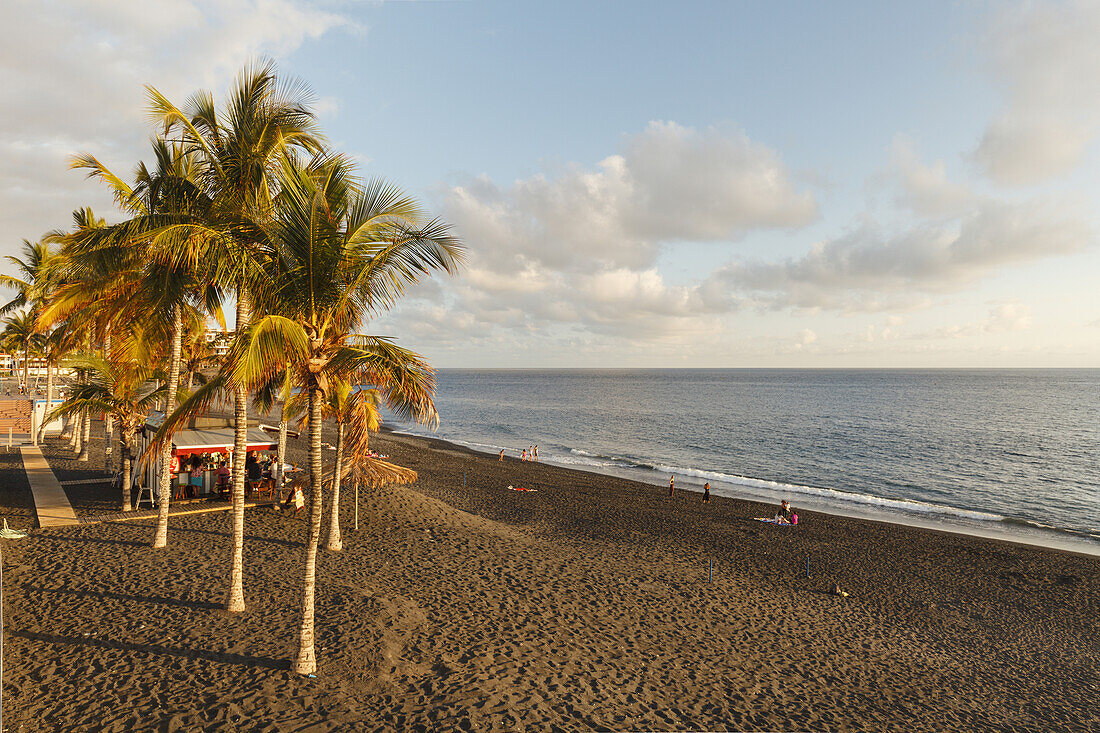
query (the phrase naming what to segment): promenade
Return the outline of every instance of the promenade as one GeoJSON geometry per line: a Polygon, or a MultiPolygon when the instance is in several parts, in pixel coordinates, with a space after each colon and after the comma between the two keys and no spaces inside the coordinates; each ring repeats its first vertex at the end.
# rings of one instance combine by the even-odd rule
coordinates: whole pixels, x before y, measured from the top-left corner
{"type": "Polygon", "coordinates": [[[25,470],[32,493],[39,526],[45,528],[78,524],[79,521],[63,488],[51,469],[38,446],[21,446],[20,450],[25,470]]]}

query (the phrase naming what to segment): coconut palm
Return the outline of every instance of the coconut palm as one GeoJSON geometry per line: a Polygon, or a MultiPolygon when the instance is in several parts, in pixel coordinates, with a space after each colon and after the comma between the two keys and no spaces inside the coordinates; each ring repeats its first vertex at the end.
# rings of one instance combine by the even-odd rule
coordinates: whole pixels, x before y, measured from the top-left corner
{"type": "Polygon", "coordinates": [[[0,334],[0,342],[7,351],[15,352],[21,349],[24,354],[23,375],[22,380],[24,385],[28,385],[29,366],[32,351],[37,351],[41,345],[43,338],[36,328],[36,317],[32,310],[26,309],[3,319],[4,328],[0,334]]]}
{"type": "Polygon", "coordinates": [[[204,370],[218,365],[218,359],[212,346],[207,337],[207,332],[202,322],[194,319],[185,329],[185,334],[181,356],[181,371],[187,374],[186,393],[190,394],[196,383],[205,384],[207,380],[204,370]]]}
{"type": "MultiPolygon", "coordinates": [[[[205,238],[208,244],[202,255],[203,261],[218,263],[225,273],[222,281],[236,291],[236,331],[241,331],[250,320],[253,283],[262,278],[256,255],[264,247],[278,187],[276,177],[284,157],[295,150],[320,151],[321,143],[307,104],[309,95],[301,84],[278,82],[272,62],[262,62],[244,67],[221,112],[208,91],[193,94],[185,112],[156,90],[149,87],[150,113],[162,123],[164,135],[181,144],[195,156],[204,209],[189,216],[164,219],[168,231],[176,238],[205,238]]],[[[226,606],[231,612],[243,612],[244,473],[247,420],[248,385],[232,384],[234,403],[235,434],[232,485],[232,541],[230,583],[226,606]]]]}
{"type": "Polygon", "coordinates": [[[22,242],[22,258],[9,255],[5,258],[16,267],[21,276],[0,275],[0,286],[6,286],[16,290],[16,295],[4,305],[0,306],[0,316],[29,305],[34,311],[49,294],[51,281],[49,272],[52,253],[46,241],[32,243],[25,239],[22,242]]]}
{"type": "MultiPolygon", "coordinates": [[[[208,202],[199,187],[197,158],[180,144],[158,138],[153,141],[153,164],[150,168],[143,162],[138,166],[134,185],[129,185],[93,156],[83,155],[73,159],[72,167],[86,170],[111,188],[117,203],[133,218],[118,225],[106,228],[95,238],[73,239],[69,257],[78,260],[82,258],[98,263],[108,256],[121,265],[130,303],[125,310],[133,313],[135,300],[144,304],[150,316],[163,318],[170,337],[165,412],[173,411],[178,390],[184,321],[199,322],[204,319],[195,309],[221,319],[221,293],[217,285],[217,263],[204,258],[213,235],[200,229],[172,226],[176,221],[200,219],[208,209],[208,202]]],[[[167,443],[161,449],[157,507],[158,519],[152,547],[166,547],[171,492],[170,447],[167,443]]]]}
{"type": "Polygon", "coordinates": [[[73,358],[67,363],[74,368],[82,370],[88,375],[84,383],[75,387],[69,397],[51,413],[51,417],[79,414],[85,412],[100,411],[113,415],[119,425],[122,438],[122,511],[130,511],[133,461],[137,453],[136,437],[149,409],[165,394],[167,388],[155,385],[164,374],[141,365],[120,350],[110,360],[90,355],[73,358]]]}
{"type": "Polygon", "coordinates": [[[298,654],[293,669],[303,675],[316,671],[314,637],[316,561],[323,505],[321,435],[324,397],[338,382],[360,374],[365,382],[377,385],[389,408],[400,416],[432,424],[435,420],[433,371],[422,358],[387,339],[354,334],[368,316],[390,307],[409,285],[436,270],[455,272],[463,250],[444,224],[434,220],[425,223],[418,205],[396,188],[377,180],[360,189],[345,160],[338,156],[316,157],[305,167],[288,160],[284,167],[269,251],[265,253],[271,264],[266,284],[251,293],[263,315],[239,333],[227,357],[225,374],[234,384],[252,384],[269,379],[287,364],[308,397],[308,410],[311,502],[303,584],[298,654]]]}

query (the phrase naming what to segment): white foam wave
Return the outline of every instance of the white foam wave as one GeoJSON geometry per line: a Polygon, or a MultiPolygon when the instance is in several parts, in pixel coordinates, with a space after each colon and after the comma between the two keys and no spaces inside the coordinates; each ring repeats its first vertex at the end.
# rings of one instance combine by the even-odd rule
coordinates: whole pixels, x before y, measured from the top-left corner
{"type": "Polygon", "coordinates": [[[977,521],[999,522],[1004,519],[1003,515],[907,499],[895,499],[829,488],[800,485],[711,471],[657,465],[657,471],[688,476],[705,480],[788,494],[798,494],[832,502],[842,502],[913,514],[933,514],[977,521]]]}

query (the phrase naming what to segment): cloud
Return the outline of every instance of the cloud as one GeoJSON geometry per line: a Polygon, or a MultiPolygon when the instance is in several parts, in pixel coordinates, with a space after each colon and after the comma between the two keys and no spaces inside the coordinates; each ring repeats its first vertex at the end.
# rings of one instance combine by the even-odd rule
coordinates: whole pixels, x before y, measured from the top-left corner
{"type": "Polygon", "coordinates": [[[948,180],[944,162],[939,160],[928,166],[919,160],[911,139],[899,135],[895,140],[892,154],[891,173],[900,190],[897,203],[919,215],[933,217],[956,216],[971,208],[976,197],[969,187],[948,180]]]}
{"type": "Polygon", "coordinates": [[[5,172],[3,189],[6,205],[0,215],[0,226],[17,242],[19,237],[36,238],[45,230],[67,226],[71,210],[89,202],[106,214],[112,208],[105,187],[87,183],[79,173],[67,171],[67,161],[75,152],[90,151],[120,172],[127,173],[136,161],[147,154],[145,141],[151,131],[143,115],[145,100],[143,85],[151,84],[182,103],[195,88],[223,88],[244,62],[259,55],[283,55],[339,26],[353,27],[345,18],[305,3],[288,0],[150,0],[139,3],[121,3],[110,0],[48,3],[14,0],[5,8],[9,21],[0,28],[0,72],[5,80],[5,104],[0,107],[0,124],[6,133],[0,144],[0,166],[5,172]]]}
{"type": "Polygon", "coordinates": [[[985,319],[981,321],[964,324],[953,324],[928,331],[916,333],[908,336],[908,340],[921,341],[933,341],[975,339],[984,334],[999,334],[1029,330],[1033,323],[1031,306],[1015,300],[992,304],[985,319]]]}
{"type": "Polygon", "coordinates": [[[918,294],[953,290],[990,274],[1001,267],[1081,251],[1092,243],[1092,234],[1082,215],[1068,205],[1037,200],[1015,204],[984,200],[970,214],[954,222],[922,223],[898,233],[887,234],[869,220],[845,235],[816,244],[803,256],[779,262],[733,262],[713,273],[719,289],[735,289],[769,307],[789,307],[852,310],[874,310],[910,307],[921,301],[918,294]]]}
{"type": "Polygon", "coordinates": [[[991,58],[994,74],[1006,91],[1006,105],[988,126],[973,157],[995,183],[1028,186],[1066,173],[1080,163],[1085,151],[1100,131],[1100,43],[1100,4],[1083,0],[1053,3],[1029,3],[1005,8],[996,16],[983,45],[991,58]]]}
{"type": "Polygon", "coordinates": [[[452,188],[444,199],[444,215],[472,242],[478,242],[478,266],[504,273],[522,271],[534,264],[558,269],[591,268],[594,261],[609,269],[623,267],[643,269],[653,264],[660,243],[673,240],[715,242],[736,240],[751,230],[801,227],[816,218],[817,206],[811,193],[798,191],[778,155],[736,130],[713,128],[699,131],[669,122],[653,122],[641,133],[628,139],[621,152],[604,158],[593,170],[570,164],[555,175],[538,174],[503,188],[483,177],[452,188]]]}
{"type": "Polygon", "coordinates": [[[1032,324],[1031,307],[1018,301],[1013,301],[998,304],[991,308],[989,316],[981,326],[982,330],[992,333],[1010,331],[1021,331],[1030,328],[1032,324]]]}

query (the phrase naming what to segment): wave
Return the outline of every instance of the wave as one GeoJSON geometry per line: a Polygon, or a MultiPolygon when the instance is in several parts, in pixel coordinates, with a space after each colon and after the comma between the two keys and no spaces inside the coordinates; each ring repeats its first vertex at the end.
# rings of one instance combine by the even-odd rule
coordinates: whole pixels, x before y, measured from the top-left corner
{"type": "MultiPolygon", "coordinates": [[[[712,492],[721,493],[724,485],[771,501],[776,495],[797,496],[837,507],[845,506],[932,519],[1007,525],[1071,536],[1093,541],[1100,540],[1100,531],[1080,531],[997,513],[963,508],[911,499],[890,498],[852,491],[783,482],[723,472],[657,463],[650,463],[627,456],[605,454],[577,448],[543,451],[543,461],[569,467],[626,471],[634,474],[634,478],[643,480],[654,478],[645,474],[673,475],[687,479],[687,483],[701,486],[703,482],[712,482],[712,492]]],[[[478,442],[444,438],[449,442],[476,450],[496,454],[502,449],[512,451],[510,447],[478,442]]],[[[414,431],[395,431],[417,435],[414,431]]]]}
{"type": "Polygon", "coordinates": [[[549,460],[570,465],[580,465],[641,469],[663,474],[668,474],[734,486],[763,490],[769,494],[776,493],[801,495],[831,502],[861,505],[876,509],[922,515],[936,515],[973,521],[1000,522],[1006,519],[1003,515],[908,499],[898,499],[830,488],[795,484],[709,470],[690,468],[659,463],[647,463],[620,456],[610,456],[574,448],[569,450],[573,459],[555,456],[549,460]]]}

